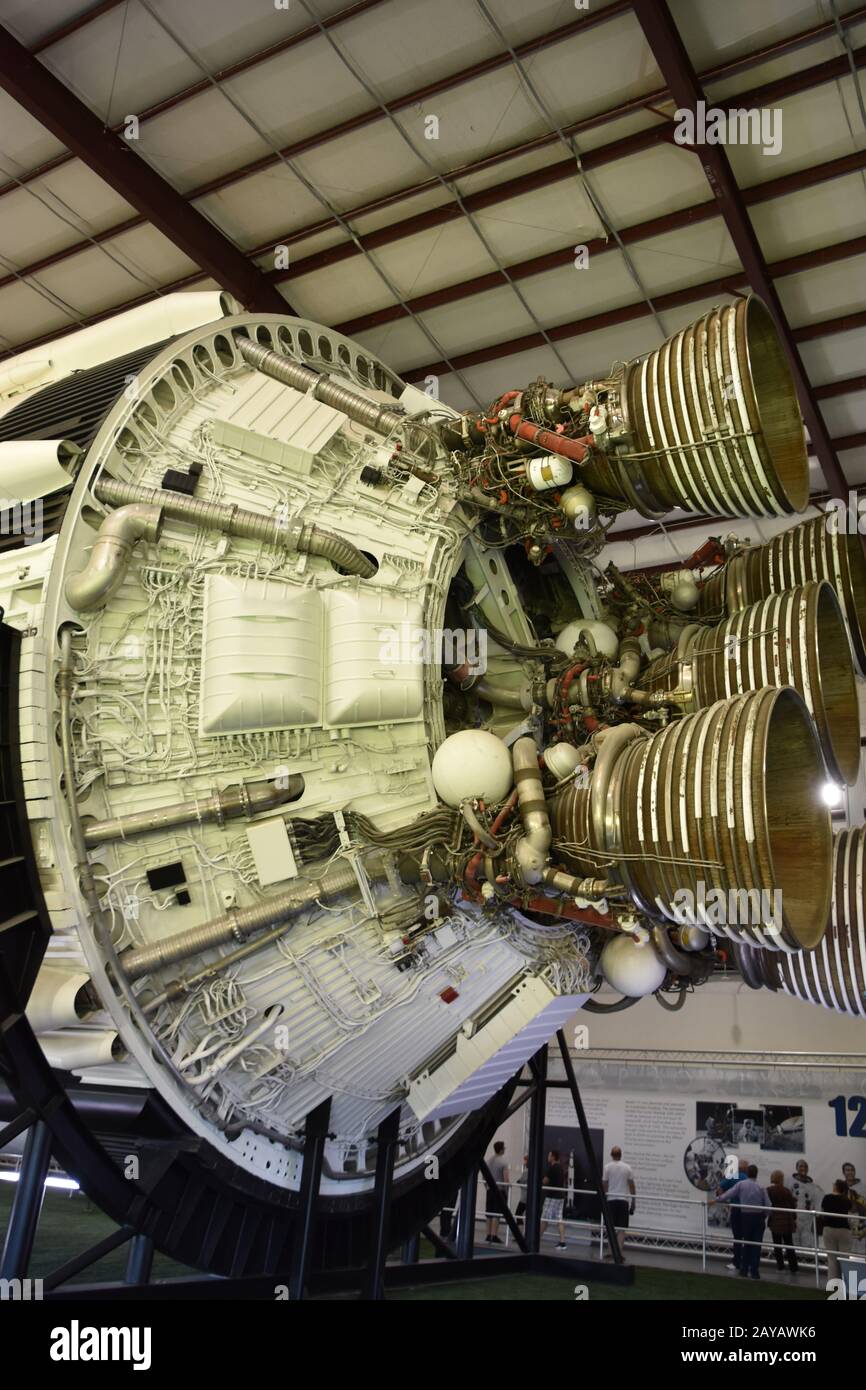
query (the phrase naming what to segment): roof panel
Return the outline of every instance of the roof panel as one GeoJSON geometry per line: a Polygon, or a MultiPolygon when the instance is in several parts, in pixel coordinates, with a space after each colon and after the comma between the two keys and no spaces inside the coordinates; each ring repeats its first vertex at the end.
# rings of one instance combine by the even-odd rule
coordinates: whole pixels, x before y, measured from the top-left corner
{"type": "Polygon", "coordinates": [[[0,158],[0,183],[14,176],[27,172],[63,152],[64,146],[4,91],[0,90],[0,130],[2,134],[2,154],[0,158]]]}
{"type": "Polygon", "coordinates": [[[134,215],[134,210],[87,167],[75,161],[56,169],[0,198],[0,250],[4,259],[12,261],[18,266],[25,266],[79,242],[85,237],[114,226],[134,215]]]}
{"type": "Polygon", "coordinates": [[[411,364],[431,361],[437,354],[422,329],[414,319],[404,318],[396,322],[358,335],[358,341],[363,344],[389,366],[399,373],[403,369],[411,368],[411,364]]]}
{"type": "MultiPolygon", "coordinates": [[[[542,32],[556,28],[573,20],[583,18],[578,5],[557,0],[532,0],[532,5],[527,5],[526,0],[486,0],[487,6],[512,46],[518,46],[542,32]]],[[[608,4],[592,3],[592,15],[603,13],[608,4]]]]}
{"type": "Polygon", "coordinates": [[[546,48],[526,59],[524,66],[546,107],[561,125],[612,106],[627,98],[648,93],[659,87],[657,69],[639,23],[633,13],[625,12],[609,22],[592,28],[552,47],[546,48]]]}
{"type": "MultiPolygon", "coordinates": [[[[463,375],[480,401],[487,403],[498,398],[504,390],[527,383],[540,375],[551,380],[562,379],[562,369],[553,352],[547,346],[512,356],[506,362],[485,364],[467,369],[463,375]]],[[[440,399],[458,409],[471,405],[467,389],[455,375],[450,373],[440,378],[440,399]]]]}
{"type": "Polygon", "coordinates": [[[803,343],[800,348],[801,355],[811,380],[820,383],[846,378],[861,372],[866,361],[866,327],[824,337],[803,343]]]}
{"type": "Polygon", "coordinates": [[[716,0],[670,0],[669,8],[694,65],[699,69],[734,58],[824,21],[827,17],[815,0],[763,0],[757,5],[754,0],[725,0],[725,5],[719,5],[716,0]]]}
{"type": "Polygon", "coordinates": [[[328,215],[322,204],[284,164],[277,164],[231,186],[209,194],[196,202],[196,207],[239,245],[250,246],[260,245],[271,239],[275,241],[296,228],[314,223],[328,215]]]}
{"type": "MultiPolygon", "coordinates": [[[[214,72],[310,27],[310,18],[302,4],[279,3],[239,5],[236,0],[207,0],[207,5],[179,4],[174,0],[157,0],[153,7],[202,60],[209,71],[214,72]]],[[[316,0],[315,10],[322,19],[346,7],[348,0],[316,0]]],[[[307,47],[305,43],[298,46],[301,52],[307,47]]]]}
{"type": "MultiPolygon", "coordinates": [[[[495,266],[469,221],[463,218],[429,231],[374,251],[376,261],[386,272],[404,298],[426,293],[452,283],[455,279],[487,274],[495,270],[495,266]]],[[[387,304],[391,299],[383,285],[379,304],[387,304]]]]}
{"type": "Polygon", "coordinates": [[[777,286],[787,317],[792,324],[800,326],[866,307],[866,255],[861,255],[814,268],[778,279],[777,286]]]}
{"type": "MultiPolygon", "coordinates": [[[[332,31],[333,39],[382,97],[388,101],[500,52],[501,45],[474,4],[466,4],[464,0],[438,0],[434,6],[426,0],[393,0],[381,10],[332,31]]],[[[535,34],[545,28],[536,24],[535,34]]]]}
{"type": "Polygon", "coordinates": [[[740,262],[722,218],[715,219],[675,231],[629,247],[629,255],[649,294],[660,294],[737,272],[740,268],[740,262]]]}
{"type": "Polygon", "coordinates": [[[578,268],[573,264],[520,282],[520,290],[537,316],[546,326],[582,318],[633,302],[641,296],[628,272],[625,261],[619,250],[615,249],[601,255],[591,256],[587,268],[578,268]]]}
{"type": "Polygon", "coordinates": [[[866,225],[866,185],[863,173],[856,173],[767,203],[756,205],[751,209],[751,218],[766,258],[771,262],[862,234],[866,225]]]}
{"type": "MultiPolygon", "coordinates": [[[[371,99],[324,38],[318,37],[230,79],[224,84],[226,92],[254,117],[257,123],[279,147],[293,144],[370,109],[371,99]]],[[[369,15],[366,22],[372,23],[376,15],[369,15]]]]}
{"type": "Polygon", "coordinates": [[[269,147],[217,89],[212,89],[196,98],[141,125],[137,151],[173,186],[181,191],[194,189],[231,168],[270,153],[269,147]]]}
{"type": "Polygon", "coordinates": [[[108,125],[122,120],[125,116],[172,94],[200,76],[195,64],[183,53],[142,5],[122,4],[93,20],[39,55],[39,59],[108,125]]]}
{"type": "Polygon", "coordinates": [[[34,285],[18,280],[0,290],[0,336],[4,347],[8,344],[17,344],[51,331],[58,334],[74,330],[78,325],[80,314],[73,312],[67,313],[34,285]]]}
{"type": "Polygon", "coordinates": [[[78,17],[87,7],[86,0],[41,0],[37,6],[30,0],[3,0],[0,10],[0,21],[13,32],[19,41],[31,48],[62,26],[78,17]]]}
{"type": "MultiPolygon", "coordinates": [[[[766,144],[728,144],[727,150],[734,173],[741,186],[747,186],[852,152],[856,147],[837,85],[833,83],[809,90],[761,113],[761,118],[777,122],[769,125],[766,133],[770,141],[766,144]],[[779,146],[777,153],[764,152],[775,147],[779,146]]],[[[849,80],[844,78],[840,85],[843,89],[849,80]]]]}
{"type": "Polygon", "coordinates": [[[832,438],[838,438],[855,433],[866,432],[866,391],[859,391],[819,402],[822,413],[832,438]]]}
{"type": "Polygon", "coordinates": [[[489,344],[537,331],[535,324],[510,287],[505,285],[477,296],[472,301],[472,313],[467,315],[467,305],[460,303],[445,305],[424,312],[422,317],[449,356],[458,355],[489,344]]]}
{"type": "Polygon", "coordinates": [[[687,206],[710,200],[711,194],[699,160],[689,151],[671,144],[661,143],[629,158],[616,161],[591,170],[589,175],[590,183],[617,228],[687,206]]]}

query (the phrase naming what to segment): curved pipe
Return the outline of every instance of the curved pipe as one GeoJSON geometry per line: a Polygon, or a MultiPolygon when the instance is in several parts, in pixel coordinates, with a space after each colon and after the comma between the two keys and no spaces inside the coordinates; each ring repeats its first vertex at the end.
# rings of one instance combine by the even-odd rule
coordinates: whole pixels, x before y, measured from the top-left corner
{"type": "Polygon", "coordinates": [[[528,682],[517,688],[502,686],[481,677],[472,688],[472,691],[480,696],[493,706],[517,709],[526,712],[531,709],[533,702],[531,690],[528,682]]]}
{"type": "Polygon", "coordinates": [[[591,801],[592,839],[596,848],[602,850],[610,850],[606,828],[607,793],[614,765],[626,743],[637,737],[647,737],[646,731],[635,723],[617,725],[605,730],[603,738],[597,741],[600,746],[591,777],[591,801]]]}
{"type": "Polygon", "coordinates": [[[664,926],[658,925],[653,928],[651,934],[653,943],[662,960],[673,973],[688,977],[692,975],[694,969],[695,959],[677,950],[671,941],[667,931],[664,926]]]}
{"type": "Polygon", "coordinates": [[[75,612],[84,612],[102,606],[123,582],[133,550],[142,539],[154,542],[159,539],[163,523],[163,510],[161,506],[142,502],[132,502],[109,514],[103,521],[84,570],[67,578],[64,593],[67,601],[75,612]]]}
{"type": "Polygon", "coordinates": [[[678,992],[675,1003],[669,1003],[658,990],[653,996],[659,1004],[666,1010],[670,1012],[677,1012],[684,1006],[687,991],[683,989],[678,992]]]}
{"type": "Polygon", "coordinates": [[[572,875],[561,869],[550,867],[543,870],[542,879],[544,883],[560,892],[570,896],[584,898],[603,897],[610,885],[606,879],[597,879],[589,877],[582,879],[572,875]]]}
{"type": "Polygon", "coordinates": [[[538,753],[534,739],[525,735],[515,741],[512,750],[514,776],[524,835],[517,845],[516,856],[523,880],[528,884],[540,883],[548,859],[552,838],[551,826],[538,765],[538,753]]]}
{"type": "Polygon", "coordinates": [[[627,1009],[638,1003],[643,996],[632,997],[624,996],[618,1001],[610,1005],[603,1005],[592,999],[586,1000],[581,1009],[597,1014],[612,1014],[627,1009]]]}
{"type": "Polygon", "coordinates": [[[464,820],[479,842],[491,851],[498,851],[501,845],[486,829],[480,821],[473,808],[468,802],[463,802],[460,808],[464,820]]]}
{"type": "Polygon", "coordinates": [[[760,971],[759,952],[752,953],[751,948],[737,943],[732,943],[734,960],[743,980],[751,990],[761,990],[765,985],[760,971]]]}
{"type": "Polygon", "coordinates": [[[249,366],[267,376],[330,406],[364,427],[386,436],[408,422],[403,411],[386,407],[378,401],[372,400],[328,376],[254,342],[243,334],[235,333],[235,342],[241,355],[249,366]]]}

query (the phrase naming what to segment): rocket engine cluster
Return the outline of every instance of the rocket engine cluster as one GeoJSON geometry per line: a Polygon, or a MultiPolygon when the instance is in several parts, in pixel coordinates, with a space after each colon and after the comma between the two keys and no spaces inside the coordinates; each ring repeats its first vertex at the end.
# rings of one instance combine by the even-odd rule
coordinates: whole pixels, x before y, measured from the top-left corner
{"type": "Polygon", "coordinates": [[[861,542],[820,513],[758,545],[714,535],[682,567],[625,574],[602,558],[612,521],[625,510],[658,520],[676,506],[704,517],[792,518],[809,504],[807,452],[793,385],[768,310],[753,296],[711,311],[643,359],[617,364],[608,377],[561,389],[540,379],[462,415],[402,381],[355,342],[302,319],[239,312],[225,297],[198,295],[118,319],[16,359],[0,373],[0,454],[47,520],[39,543],[2,542],[0,602],[22,641],[17,701],[30,850],[53,931],[26,1001],[28,1021],[51,1065],[95,1085],[150,1087],[209,1152],[288,1202],[298,1194],[308,1116],[328,1105],[323,1195],[336,1211],[370,1194],[381,1122],[399,1111],[398,1183],[417,1190],[427,1158],[457,1152],[503,1081],[554,1031],[608,981],[627,1005],[653,993],[676,1007],[720,970],[846,1013],[866,1015],[863,829],[832,831],[826,793],[862,775],[856,675],[866,672],[866,569],[861,542]]]}

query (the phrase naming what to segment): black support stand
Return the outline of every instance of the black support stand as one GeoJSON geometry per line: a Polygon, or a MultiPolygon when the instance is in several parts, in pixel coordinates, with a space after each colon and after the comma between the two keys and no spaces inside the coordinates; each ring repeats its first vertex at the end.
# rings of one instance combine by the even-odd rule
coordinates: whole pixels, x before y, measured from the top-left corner
{"type": "Polygon", "coordinates": [[[0,1263],[0,1279],[21,1279],[27,1275],[44,1194],[44,1183],[48,1174],[51,1156],[52,1138],[49,1128],[43,1121],[37,1121],[29,1128],[0,1263]]]}
{"type": "Polygon", "coordinates": [[[377,1138],[377,1154],[374,1189],[374,1202],[370,1252],[361,1296],[366,1300],[378,1301],[384,1298],[384,1284],[383,1273],[388,1250],[388,1221],[395,1156],[399,1132],[399,1109],[392,1112],[379,1126],[377,1138]]]}
{"type": "Polygon", "coordinates": [[[324,1150],[330,1116],[330,1101],[324,1101],[306,1119],[304,1151],[300,1196],[300,1217],[293,1245],[289,1289],[290,1299],[295,1300],[303,1298],[307,1279],[323,1161],[324,1150]]]}
{"type": "MultiPolygon", "coordinates": [[[[323,1103],[307,1117],[298,1216],[284,1269],[250,1278],[151,1280],[154,1246],[150,1237],[127,1223],[44,1278],[44,1298],[56,1301],[87,1299],[134,1300],[157,1298],[273,1298],[275,1284],[286,1282],[291,1299],[351,1292],[368,1301],[384,1300],[387,1289],[524,1273],[534,1273],[623,1284],[633,1282],[633,1270],[623,1264],[570,1054],[562,1031],[556,1036],[567,1080],[548,1079],[548,1050],[545,1046],[529,1062],[530,1077],[519,1079],[520,1097],[500,1110],[500,1116],[514,1113],[521,1103],[529,1103],[529,1145],[525,1224],[522,1231],[482,1156],[460,1184],[455,1245],[428,1224],[400,1246],[400,1262],[386,1262],[392,1254],[389,1217],[394,1199],[394,1168],[399,1139],[399,1110],[394,1111],[379,1125],[375,1175],[365,1267],[315,1271],[312,1264],[321,1177],[330,1116],[330,1103],[323,1103]],[[545,1256],[539,1253],[545,1146],[544,1142],[546,1093],[551,1087],[570,1091],[612,1254],[612,1263],[545,1256]],[[476,1200],[479,1172],[488,1190],[488,1210],[496,1210],[508,1225],[518,1249],[513,1253],[485,1252],[484,1258],[475,1259],[476,1200]],[[70,1279],[128,1241],[129,1249],[124,1282],[69,1286],[70,1279]],[[435,1259],[420,1259],[420,1235],[433,1244],[435,1259]]],[[[51,1155],[52,1135],[45,1122],[30,1115],[14,1116],[0,1135],[28,1134],[0,1266],[0,1278],[26,1279],[51,1155]]],[[[482,1139],[485,1145],[495,1134],[495,1120],[482,1139]]],[[[510,1099],[515,1084],[511,1082],[505,1096],[510,1099]]]]}

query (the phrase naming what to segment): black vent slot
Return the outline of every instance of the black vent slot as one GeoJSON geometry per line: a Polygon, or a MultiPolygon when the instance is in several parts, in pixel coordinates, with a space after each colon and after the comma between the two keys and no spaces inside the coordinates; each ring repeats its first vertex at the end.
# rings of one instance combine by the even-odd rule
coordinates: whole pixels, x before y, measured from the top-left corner
{"type": "MultiPolygon", "coordinates": [[[[71,440],[85,451],[91,444],[104,420],[131,377],[150,362],[171,339],[166,339],[92,368],[78,372],[47,387],[26,399],[0,419],[0,442],[24,440],[71,440]]],[[[72,488],[72,481],[68,487],[41,499],[42,514],[40,534],[28,543],[47,539],[60,531],[72,488]]],[[[12,511],[0,509],[0,553],[26,547],[28,540],[12,511]]],[[[32,529],[32,508],[28,518],[28,529],[32,529]]],[[[0,475],[0,495],[3,489],[3,479],[0,475]]]]}
{"type": "Polygon", "coordinates": [[[171,339],[149,345],[106,363],[76,373],[44,388],[15,407],[0,419],[0,441],[52,439],[70,439],[83,449],[88,448],[113,404],[128,384],[127,380],[154,358],[171,339]]]}

